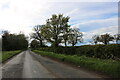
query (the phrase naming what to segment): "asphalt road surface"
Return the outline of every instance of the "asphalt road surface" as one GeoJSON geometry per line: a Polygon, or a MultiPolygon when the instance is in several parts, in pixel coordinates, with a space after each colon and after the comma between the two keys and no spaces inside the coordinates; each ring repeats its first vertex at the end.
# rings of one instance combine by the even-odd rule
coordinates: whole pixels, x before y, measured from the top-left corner
{"type": "Polygon", "coordinates": [[[51,59],[44,57],[41,56],[34,53],[34,52],[28,50],[26,51],[25,51],[21,53],[14,57],[10,60],[4,64],[3,64],[1,68],[2,70],[2,78],[102,78],[101,75],[100,75],[93,73],[90,72],[85,70],[76,68],[66,64],[60,63],[62,62],[55,61],[51,59]]]}

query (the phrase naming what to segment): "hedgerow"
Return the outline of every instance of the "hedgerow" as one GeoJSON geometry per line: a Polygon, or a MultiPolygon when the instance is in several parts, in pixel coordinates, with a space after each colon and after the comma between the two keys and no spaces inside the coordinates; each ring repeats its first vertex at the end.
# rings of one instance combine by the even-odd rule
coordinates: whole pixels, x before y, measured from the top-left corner
{"type": "Polygon", "coordinates": [[[111,44],[107,45],[86,45],[82,46],[70,47],[56,47],[58,48],[52,47],[38,48],[37,50],[43,51],[47,51],[56,53],[61,54],[73,55],[77,55],[82,56],[83,55],[88,57],[92,57],[104,59],[112,59],[119,60],[120,58],[120,44],[111,44]]]}

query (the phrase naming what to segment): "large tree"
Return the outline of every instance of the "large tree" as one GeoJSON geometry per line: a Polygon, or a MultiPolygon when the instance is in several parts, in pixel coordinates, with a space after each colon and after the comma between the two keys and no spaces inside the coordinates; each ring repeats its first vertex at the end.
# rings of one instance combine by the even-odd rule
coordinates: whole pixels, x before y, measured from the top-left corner
{"type": "Polygon", "coordinates": [[[53,44],[52,45],[52,46],[57,47],[59,46],[59,42],[60,44],[61,42],[63,38],[64,37],[60,35],[66,33],[65,30],[66,29],[70,26],[68,25],[69,17],[68,16],[66,17],[63,16],[63,14],[58,14],[60,15],[52,15],[52,17],[46,21],[46,23],[42,29],[42,34],[47,41],[53,44]]]}
{"type": "Polygon", "coordinates": [[[82,42],[83,41],[82,37],[83,35],[81,31],[80,33],[78,28],[74,29],[71,29],[69,33],[69,37],[68,42],[70,45],[71,43],[73,47],[74,46],[79,42],[82,42]]]}
{"type": "Polygon", "coordinates": [[[41,28],[42,30],[43,25],[36,25],[33,29],[34,33],[31,34],[31,38],[33,38],[39,41],[40,46],[43,47],[44,45],[44,38],[41,33],[41,28]]]}

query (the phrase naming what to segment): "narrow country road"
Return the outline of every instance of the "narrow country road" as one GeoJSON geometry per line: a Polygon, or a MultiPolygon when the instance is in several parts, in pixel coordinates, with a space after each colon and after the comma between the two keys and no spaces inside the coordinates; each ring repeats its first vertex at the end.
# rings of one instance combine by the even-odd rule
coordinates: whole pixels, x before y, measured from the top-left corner
{"type": "Polygon", "coordinates": [[[71,66],[55,61],[45,57],[43,57],[34,53],[34,52],[28,50],[26,51],[25,51],[19,54],[6,63],[2,65],[2,78],[101,78],[101,76],[97,74],[92,73],[81,69],[75,68],[71,66]]]}

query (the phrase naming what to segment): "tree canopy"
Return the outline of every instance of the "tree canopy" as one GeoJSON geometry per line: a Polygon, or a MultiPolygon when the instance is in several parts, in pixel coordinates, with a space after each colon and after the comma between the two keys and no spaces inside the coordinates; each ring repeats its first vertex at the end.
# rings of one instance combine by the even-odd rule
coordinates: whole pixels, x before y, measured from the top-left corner
{"type": "Polygon", "coordinates": [[[41,47],[45,46],[44,41],[45,40],[41,33],[41,32],[43,25],[36,25],[33,29],[34,33],[31,34],[31,38],[35,39],[39,41],[39,44],[41,47]]]}
{"type": "Polygon", "coordinates": [[[46,23],[42,29],[42,33],[44,37],[48,42],[52,43],[52,46],[57,47],[59,46],[59,43],[61,43],[62,39],[61,33],[62,34],[66,33],[64,32],[69,28],[67,27],[71,27],[68,25],[69,17],[68,16],[66,17],[63,16],[63,14],[58,14],[60,15],[51,15],[53,16],[49,19],[47,19],[46,23]]]}
{"type": "Polygon", "coordinates": [[[36,40],[32,40],[30,44],[31,49],[32,48],[36,48],[40,47],[39,43],[40,42],[36,40]]]}

